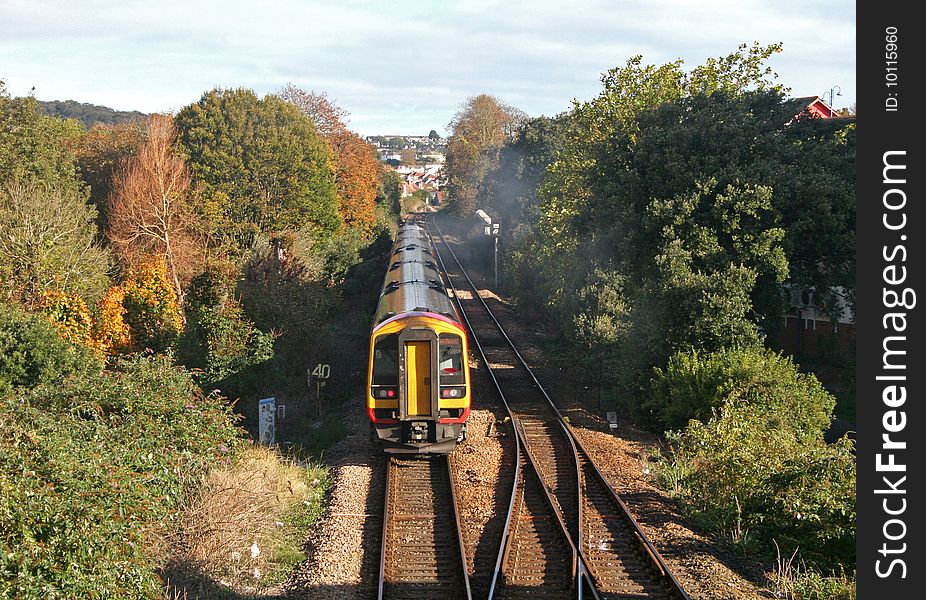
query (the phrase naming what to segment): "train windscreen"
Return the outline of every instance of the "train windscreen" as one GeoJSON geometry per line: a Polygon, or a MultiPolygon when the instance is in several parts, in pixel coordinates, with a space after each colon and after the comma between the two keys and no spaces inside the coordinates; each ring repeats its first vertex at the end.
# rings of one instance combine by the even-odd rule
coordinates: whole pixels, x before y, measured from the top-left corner
{"type": "Polygon", "coordinates": [[[398,342],[396,334],[388,334],[378,338],[374,346],[373,355],[373,363],[372,386],[398,386],[398,342]]]}
{"type": "Polygon", "coordinates": [[[439,340],[439,373],[441,385],[460,385],[465,384],[465,377],[462,347],[462,341],[460,336],[449,334],[441,334],[439,340]]]}

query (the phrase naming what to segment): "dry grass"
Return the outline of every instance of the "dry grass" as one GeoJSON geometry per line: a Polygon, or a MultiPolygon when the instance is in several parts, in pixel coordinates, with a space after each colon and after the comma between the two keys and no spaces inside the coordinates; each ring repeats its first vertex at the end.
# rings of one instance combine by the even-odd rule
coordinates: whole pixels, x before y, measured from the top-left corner
{"type": "Polygon", "coordinates": [[[285,580],[294,564],[302,559],[301,550],[304,528],[319,515],[327,480],[325,468],[318,466],[300,466],[269,449],[259,446],[251,446],[243,451],[235,464],[213,470],[207,477],[201,492],[186,509],[172,545],[172,562],[165,572],[171,581],[164,598],[218,597],[224,588],[229,598],[252,597],[275,593],[277,586],[285,580]]]}
{"type": "Polygon", "coordinates": [[[803,564],[794,564],[799,550],[794,551],[789,558],[784,558],[776,541],[777,566],[770,578],[774,587],[773,591],[774,597],[784,600],[856,600],[856,584],[854,574],[848,575],[842,572],[825,576],[809,568],[803,564]]]}

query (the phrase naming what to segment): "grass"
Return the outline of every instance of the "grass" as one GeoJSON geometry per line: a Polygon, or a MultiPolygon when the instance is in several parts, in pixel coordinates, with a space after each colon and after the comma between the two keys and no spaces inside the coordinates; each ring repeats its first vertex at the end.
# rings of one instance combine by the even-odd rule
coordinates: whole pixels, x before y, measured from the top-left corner
{"type": "Polygon", "coordinates": [[[298,460],[309,461],[320,461],[325,450],[347,434],[347,427],[342,420],[336,416],[332,415],[305,428],[294,441],[287,444],[287,454],[298,460]]]}
{"type": "Polygon", "coordinates": [[[843,572],[831,574],[827,576],[807,567],[803,563],[799,565],[794,564],[797,550],[788,558],[783,558],[779,549],[776,569],[771,578],[774,588],[773,592],[775,597],[786,600],[856,600],[856,582],[854,574],[850,576],[843,572]]]}
{"type": "Polygon", "coordinates": [[[242,592],[250,593],[271,592],[288,578],[294,565],[305,559],[302,547],[306,529],[322,515],[325,493],[330,485],[327,468],[318,464],[297,462],[281,456],[274,450],[259,446],[251,446],[244,450],[233,464],[213,470],[206,479],[201,494],[184,510],[181,526],[173,543],[174,557],[166,571],[172,582],[165,593],[180,597],[187,592],[192,598],[206,593],[209,598],[240,598],[242,592]]]}

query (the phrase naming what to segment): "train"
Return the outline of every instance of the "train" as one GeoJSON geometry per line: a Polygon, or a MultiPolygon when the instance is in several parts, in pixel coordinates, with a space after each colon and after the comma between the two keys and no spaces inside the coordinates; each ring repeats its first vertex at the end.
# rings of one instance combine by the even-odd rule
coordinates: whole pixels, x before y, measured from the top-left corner
{"type": "Polygon", "coordinates": [[[396,454],[447,454],[466,438],[466,425],[471,409],[472,390],[468,360],[467,332],[443,282],[430,238],[421,223],[410,219],[401,224],[392,247],[391,256],[374,315],[369,344],[367,408],[371,425],[386,452],[396,454]]]}

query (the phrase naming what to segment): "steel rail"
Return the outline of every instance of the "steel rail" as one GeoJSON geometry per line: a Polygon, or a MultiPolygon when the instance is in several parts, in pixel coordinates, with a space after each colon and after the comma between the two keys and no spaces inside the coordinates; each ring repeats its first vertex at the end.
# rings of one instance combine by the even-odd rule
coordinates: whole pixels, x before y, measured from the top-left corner
{"type": "MultiPolygon", "coordinates": [[[[447,248],[473,292],[520,363],[546,401],[569,440],[572,447],[579,479],[578,501],[579,513],[577,552],[579,560],[579,578],[586,580],[594,596],[599,597],[597,586],[584,550],[582,534],[582,511],[583,499],[580,456],[591,469],[595,479],[604,486],[614,503],[619,506],[621,515],[632,529],[645,555],[649,558],[657,572],[664,578],[664,582],[672,595],[683,600],[691,599],[623,501],[601,472],[600,469],[546,391],[484,299],[478,292],[478,287],[474,284],[453,250],[446,242],[440,227],[432,217],[432,221],[447,248]]],[[[500,385],[490,367],[489,372],[505,403],[506,408],[514,421],[513,412],[506,402],[500,385]]],[[[449,274],[441,258],[441,266],[449,280],[449,274]]],[[[466,314],[458,299],[457,303],[461,313],[466,314]]],[[[486,357],[479,346],[484,362],[489,366],[486,357]]],[[[475,337],[467,317],[470,333],[475,337]]],[[[582,588],[578,585],[580,597],[582,588]]]]}
{"type": "Polygon", "coordinates": [[[428,597],[472,600],[465,550],[449,458],[445,456],[423,457],[388,457],[385,496],[383,508],[383,524],[377,598],[383,600],[390,598],[417,598],[424,594],[428,597]],[[429,533],[435,536],[429,545],[428,539],[421,540],[415,562],[409,561],[408,566],[394,559],[390,565],[390,543],[402,544],[408,553],[400,553],[404,556],[414,555],[414,546],[406,539],[390,540],[390,531],[393,526],[399,527],[403,518],[410,522],[427,522],[422,532],[426,538],[429,533]],[[439,517],[437,511],[442,507],[437,500],[441,498],[441,485],[446,485],[450,496],[454,526],[459,562],[454,565],[455,557],[441,552],[439,517]],[[425,477],[430,482],[432,503],[430,514],[414,514],[399,516],[399,508],[392,505],[392,497],[396,489],[402,487],[412,493],[419,493],[426,498],[428,491],[423,484],[425,477]],[[423,470],[428,472],[415,479],[415,475],[410,475],[411,487],[402,481],[399,470],[404,468],[410,471],[423,470]],[[389,566],[401,574],[403,566],[412,572],[408,579],[389,581],[389,566]],[[433,475],[440,475],[439,470],[444,470],[445,482],[436,481],[433,475]],[[422,549],[425,563],[422,569],[422,549]]]}
{"type": "MultiPolygon", "coordinates": [[[[514,537],[511,526],[519,490],[518,483],[521,479],[521,461],[525,460],[532,473],[540,483],[543,494],[559,525],[571,552],[570,569],[574,588],[581,599],[581,586],[580,579],[583,572],[578,550],[566,525],[548,486],[544,482],[538,463],[528,448],[522,423],[510,406],[494,371],[489,365],[489,361],[465,310],[461,304],[458,292],[450,277],[440,252],[432,242],[436,256],[446,279],[445,285],[453,292],[461,317],[465,323],[470,337],[475,345],[515,430],[516,455],[514,476],[512,480],[510,500],[496,562],[488,594],[490,600],[494,598],[500,586],[499,578],[510,554],[514,537]]],[[[459,262],[436,223],[434,223],[442,242],[459,266],[459,262]]],[[[464,275],[472,286],[467,274],[461,269],[464,275]]],[[[430,230],[425,222],[426,228],[430,236],[430,230]]],[[[507,336],[502,329],[503,335],[507,336]]]]}

